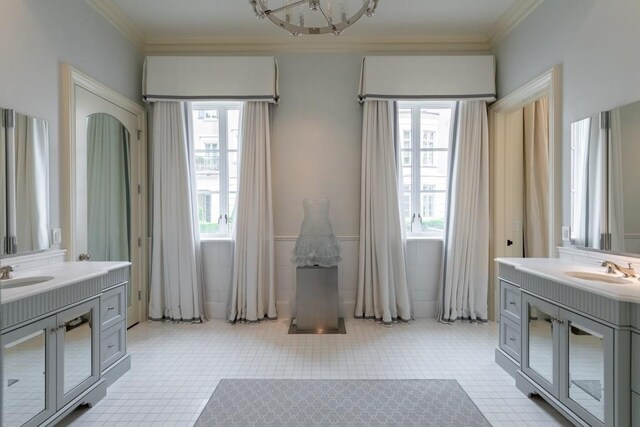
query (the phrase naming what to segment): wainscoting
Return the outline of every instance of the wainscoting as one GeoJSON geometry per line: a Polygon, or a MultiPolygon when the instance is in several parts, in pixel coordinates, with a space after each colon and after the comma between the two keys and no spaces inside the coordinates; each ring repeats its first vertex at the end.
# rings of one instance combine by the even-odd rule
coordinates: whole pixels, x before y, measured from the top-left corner
{"type": "MultiPolygon", "coordinates": [[[[435,317],[437,293],[441,267],[442,241],[430,239],[412,239],[407,242],[407,273],[412,299],[415,318],[435,317]]],[[[209,318],[222,319],[226,317],[228,303],[230,296],[232,273],[232,244],[230,240],[208,240],[201,243],[204,268],[205,292],[205,304],[209,318]]],[[[295,301],[296,297],[295,266],[290,261],[295,244],[296,237],[275,237],[275,271],[278,318],[289,318],[295,316],[295,301]]],[[[341,247],[343,260],[339,267],[339,286],[340,316],[349,318],[353,316],[356,296],[358,275],[358,237],[338,237],[341,247]]]]}

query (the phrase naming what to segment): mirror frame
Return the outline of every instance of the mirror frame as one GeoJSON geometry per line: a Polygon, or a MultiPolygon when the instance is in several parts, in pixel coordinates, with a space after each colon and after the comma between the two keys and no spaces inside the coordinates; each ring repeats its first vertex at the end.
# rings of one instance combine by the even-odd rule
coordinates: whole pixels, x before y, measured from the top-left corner
{"type": "Polygon", "coordinates": [[[76,126],[76,88],[81,88],[138,117],[138,135],[132,135],[132,140],[136,140],[140,145],[140,157],[134,167],[138,169],[139,177],[138,197],[131,197],[131,248],[139,248],[131,251],[131,279],[139,283],[139,288],[133,289],[132,298],[136,298],[135,291],[140,291],[139,306],[140,320],[147,320],[148,268],[148,257],[147,178],[147,112],[145,107],[131,100],[105,85],[82,73],[68,64],[61,64],[62,88],[61,128],[62,134],[61,154],[63,161],[61,182],[62,232],[62,246],[67,250],[66,261],[74,261],[78,260],[79,250],[76,239],[80,232],[78,228],[76,199],[77,191],[80,186],[76,176],[76,152],[78,145],[76,126]]]}

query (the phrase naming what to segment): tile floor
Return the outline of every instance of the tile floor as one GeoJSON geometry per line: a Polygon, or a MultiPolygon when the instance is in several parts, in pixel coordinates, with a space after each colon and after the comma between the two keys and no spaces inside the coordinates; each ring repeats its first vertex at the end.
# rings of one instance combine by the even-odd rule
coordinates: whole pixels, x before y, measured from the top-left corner
{"type": "Polygon", "coordinates": [[[233,378],[403,379],[422,378],[456,379],[494,426],[547,426],[570,425],[541,399],[528,399],[515,388],[514,380],[493,362],[498,333],[496,323],[444,325],[427,319],[387,328],[370,321],[346,319],[347,335],[287,335],[288,321],[232,326],[221,320],[216,320],[200,325],[144,323],[129,330],[129,350],[132,356],[132,370],[109,388],[107,397],[93,408],[76,410],[64,424],[75,426],[145,426],[192,426],[221,378],[233,378]]]}

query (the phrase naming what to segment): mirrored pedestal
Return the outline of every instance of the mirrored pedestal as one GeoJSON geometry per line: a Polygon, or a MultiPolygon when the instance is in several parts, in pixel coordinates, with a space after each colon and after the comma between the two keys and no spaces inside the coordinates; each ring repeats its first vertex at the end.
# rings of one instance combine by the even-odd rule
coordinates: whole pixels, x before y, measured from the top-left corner
{"type": "Polygon", "coordinates": [[[297,267],[296,319],[291,323],[294,333],[344,333],[344,321],[339,318],[338,285],[338,267],[297,267]]]}

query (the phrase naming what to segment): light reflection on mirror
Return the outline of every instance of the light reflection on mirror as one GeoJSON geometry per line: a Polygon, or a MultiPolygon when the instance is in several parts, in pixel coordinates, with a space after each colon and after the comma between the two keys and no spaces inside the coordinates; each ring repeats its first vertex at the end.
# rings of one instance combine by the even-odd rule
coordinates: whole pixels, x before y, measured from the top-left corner
{"type": "Polygon", "coordinates": [[[573,244],[578,246],[621,253],[640,254],[640,190],[637,185],[640,180],[640,168],[637,163],[640,158],[640,101],[610,111],[596,114],[590,117],[572,124],[571,131],[571,239],[573,244]]]}
{"type": "Polygon", "coordinates": [[[9,109],[0,109],[2,124],[0,131],[0,163],[2,168],[0,182],[0,199],[4,208],[0,214],[0,256],[18,254],[48,249],[50,245],[49,236],[48,187],[48,149],[49,129],[46,121],[15,112],[9,109]]]}
{"type": "Polygon", "coordinates": [[[130,261],[130,196],[129,192],[130,170],[129,148],[130,134],[120,121],[108,114],[98,113],[89,116],[87,120],[87,219],[88,231],[87,236],[88,252],[94,261],[130,261]]]}

